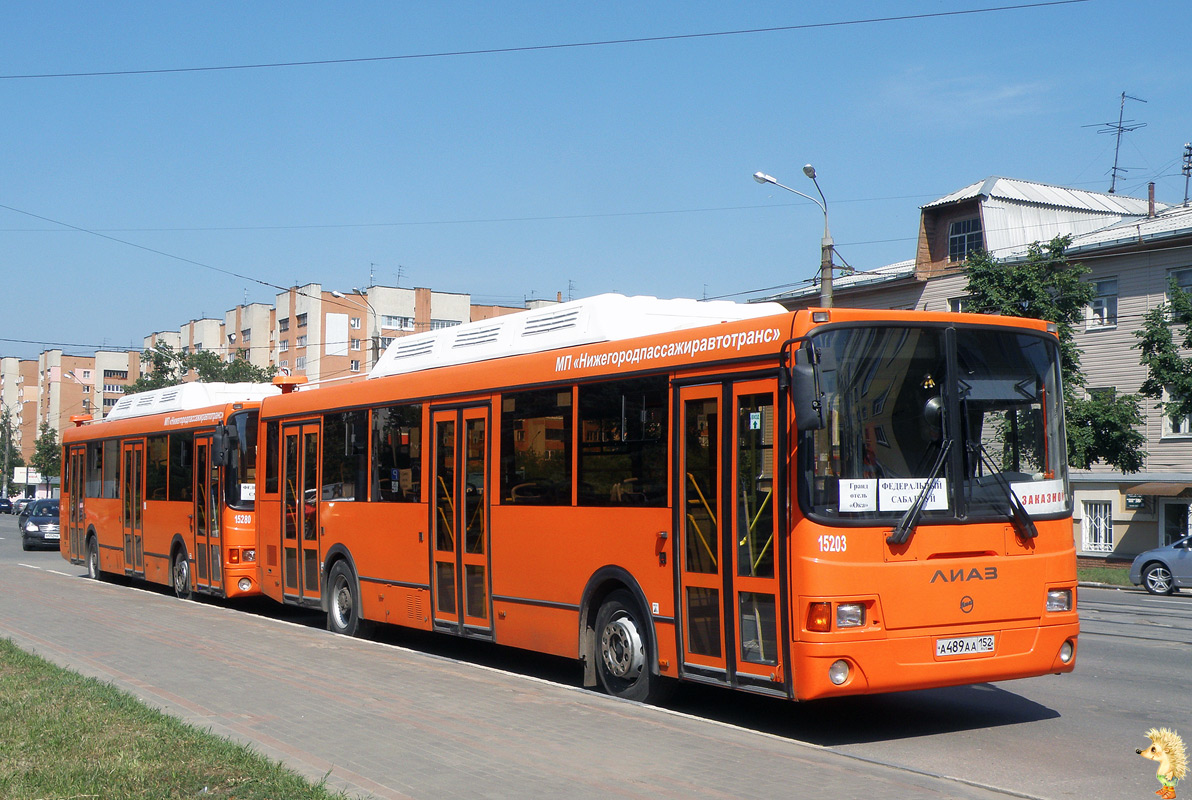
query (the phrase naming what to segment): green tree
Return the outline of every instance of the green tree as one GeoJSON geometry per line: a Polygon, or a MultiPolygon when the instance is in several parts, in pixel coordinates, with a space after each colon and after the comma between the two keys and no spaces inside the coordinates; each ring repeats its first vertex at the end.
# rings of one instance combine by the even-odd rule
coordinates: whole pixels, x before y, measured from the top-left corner
{"type": "Polygon", "coordinates": [[[166,343],[158,342],[150,349],[143,351],[140,356],[143,367],[142,375],[125,389],[125,393],[130,394],[182,384],[189,371],[195,371],[199,380],[205,382],[244,382],[269,383],[276,374],[276,367],[260,368],[247,361],[247,350],[239,349],[233,361],[224,361],[213,351],[205,350],[185,355],[166,343]]]}
{"type": "Polygon", "coordinates": [[[1101,461],[1123,472],[1135,472],[1142,469],[1146,436],[1138,429],[1144,424],[1138,395],[1119,395],[1111,391],[1088,393],[1080,362],[1080,351],[1074,336],[1084,316],[1084,309],[1092,299],[1096,287],[1082,279],[1090,271],[1082,264],[1070,262],[1065,253],[1071,237],[1064,236],[1029,246],[1026,259],[1012,263],[1001,262],[984,252],[971,254],[967,266],[968,290],[967,311],[1046,320],[1056,324],[1060,347],[1069,465],[1083,470],[1101,461]]]}
{"type": "Polygon", "coordinates": [[[187,370],[185,363],[185,356],[167,343],[157,342],[152,348],[144,350],[140,355],[142,368],[140,377],[124,389],[126,394],[130,394],[177,385],[182,383],[187,370]]]}
{"type": "Polygon", "coordinates": [[[1140,340],[1133,347],[1142,351],[1141,362],[1147,369],[1147,377],[1140,387],[1140,395],[1159,400],[1157,407],[1166,418],[1178,420],[1192,414],[1192,358],[1184,357],[1180,352],[1192,349],[1192,295],[1182,290],[1172,277],[1168,289],[1169,301],[1149,311],[1144,317],[1142,328],[1134,334],[1140,340]]]}
{"type": "Polygon", "coordinates": [[[29,464],[40,472],[44,480],[51,476],[58,475],[60,471],[61,451],[57,433],[47,422],[43,422],[40,427],[39,434],[35,444],[35,449],[29,464]]]}
{"type": "Polygon", "coordinates": [[[195,371],[200,381],[209,382],[240,382],[269,383],[277,372],[276,367],[260,368],[247,361],[247,351],[239,348],[234,359],[230,361],[223,360],[213,351],[205,350],[190,354],[185,360],[187,367],[195,371]]]}
{"type": "Polygon", "coordinates": [[[16,485],[13,479],[13,469],[25,466],[23,458],[19,450],[15,445],[15,432],[12,416],[7,406],[0,409],[0,466],[3,470],[3,476],[0,480],[0,496],[12,497],[16,485]]]}

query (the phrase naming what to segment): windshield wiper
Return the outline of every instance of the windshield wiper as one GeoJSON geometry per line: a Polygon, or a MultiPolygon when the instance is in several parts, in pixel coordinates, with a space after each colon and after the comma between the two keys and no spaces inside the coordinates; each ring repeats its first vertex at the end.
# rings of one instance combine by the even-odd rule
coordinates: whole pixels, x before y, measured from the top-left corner
{"type": "Polygon", "coordinates": [[[982,462],[1005,493],[1010,505],[1009,518],[1018,529],[1022,539],[1032,539],[1038,537],[1038,530],[1029,514],[1001,471],[997,469],[982,442],[976,442],[970,446],[970,450],[976,450],[982,462]]]}
{"type": "Polygon", "coordinates": [[[887,538],[887,543],[893,545],[901,545],[907,542],[922,513],[923,507],[932,491],[939,476],[942,472],[948,454],[952,445],[952,438],[942,440],[940,452],[926,482],[913,503],[887,538]]]}

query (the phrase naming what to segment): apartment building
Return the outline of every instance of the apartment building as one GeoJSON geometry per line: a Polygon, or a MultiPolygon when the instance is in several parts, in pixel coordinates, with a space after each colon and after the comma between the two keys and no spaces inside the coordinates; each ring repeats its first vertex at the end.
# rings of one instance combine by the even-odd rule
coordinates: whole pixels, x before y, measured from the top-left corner
{"type": "Polygon", "coordinates": [[[349,378],[368,373],[378,356],[394,339],[414,332],[458,325],[471,320],[470,295],[461,293],[438,292],[425,288],[406,289],[397,287],[376,286],[344,292],[323,290],[321,284],[314,283],[294,288],[276,296],[273,364],[294,374],[306,375],[310,380],[349,378]]]}
{"type": "MultiPolygon", "coordinates": [[[[1091,269],[1086,279],[1096,286],[1096,295],[1086,311],[1084,325],[1076,337],[1089,390],[1136,394],[1146,376],[1134,336],[1146,312],[1166,302],[1169,279],[1192,291],[1192,208],[1159,204],[1151,198],[1132,198],[991,177],[922,207],[916,258],[879,269],[842,276],[834,282],[834,299],[837,306],[963,311],[967,281],[963,269],[968,253],[981,248],[1008,262],[1023,258],[1028,244],[1072,234],[1068,256],[1091,269]]],[[[1166,419],[1155,401],[1143,399],[1147,455],[1141,472],[1124,474],[1102,464],[1071,474],[1075,505],[1074,536],[1081,556],[1123,559],[1192,533],[1192,419],[1166,419]]],[[[809,287],[775,298],[791,309],[819,305],[819,287],[809,287]]]]}

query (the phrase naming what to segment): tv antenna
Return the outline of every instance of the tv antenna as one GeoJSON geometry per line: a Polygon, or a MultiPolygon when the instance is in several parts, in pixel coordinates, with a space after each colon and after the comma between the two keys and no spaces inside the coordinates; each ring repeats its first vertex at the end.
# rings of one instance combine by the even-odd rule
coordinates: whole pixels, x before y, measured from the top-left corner
{"type": "Polygon", "coordinates": [[[1128,168],[1119,167],[1120,146],[1123,134],[1145,127],[1147,123],[1124,119],[1124,106],[1127,99],[1139,102],[1146,103],[1143,99],[1127,95],[1123,90],[1121,96],[1119,118],[1116,123],[1112,122],[1100,123],[1101,129],[1097,132],[1114,134],[1116,138],[1114,164],[1111,170],[1111,185],[1107,193],[1115,194],[1116,182],[1119,173],[1129,172],[1128,168]]]}
{"type": "Polygon", "coordinates": [[[1184,162],[1182,167],[1182,171],[1185,177],[1185,190],[1184,205],[1187,206],[1189,201],[1189,178],[1192,177],[1192,143],[1186,143],[1184,146],[1184,152],[1183,156],[1184,162]]]}

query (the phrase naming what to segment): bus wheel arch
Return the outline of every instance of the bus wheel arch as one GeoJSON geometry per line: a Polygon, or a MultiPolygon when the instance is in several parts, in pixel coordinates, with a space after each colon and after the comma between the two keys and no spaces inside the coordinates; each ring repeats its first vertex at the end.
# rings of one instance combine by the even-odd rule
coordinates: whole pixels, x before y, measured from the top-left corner
{"type": "Polygon", "coordinates": [[[176,534],[171,544],[170,553],[170,583],[178,599],[187,600],[193,598],[193,578],[191,573],[189,556],[186,544],[180,535],[176,534]]]}
{"type": "Polygon", "coordinates": [[[657,637],[647,601],[638,583],[622,568],[609,566],[596,571],[585,588],[580,610],[579,650],[584,667],[584,686],[599,687],[612,695],[643,702],[656,702],[662,699],[670,683],[659,673],[657,637]],[[640,646],[640,653],[631,652],[640,646]]]}
{"type": "Polygon", "coordinates": [[[372,632],[372,624],[362,616],[362,598],[358,573],[349,552],[338,544],[327,552],[324,564],[322,606],[327,615],[327,627],[330,631],[352,637],[366,637],[372,632]]]}

